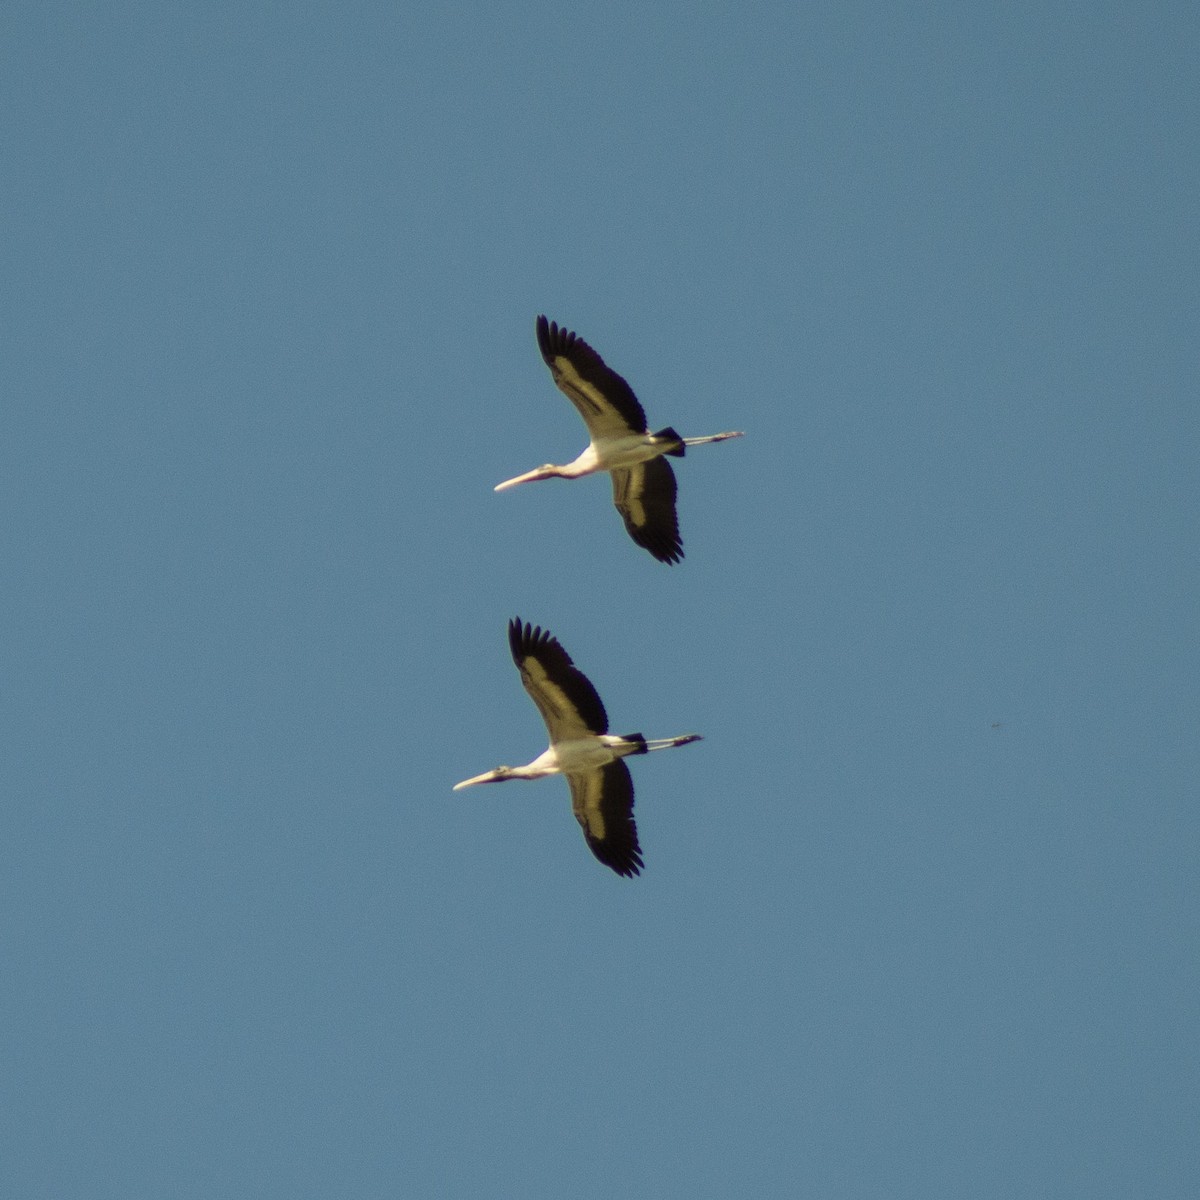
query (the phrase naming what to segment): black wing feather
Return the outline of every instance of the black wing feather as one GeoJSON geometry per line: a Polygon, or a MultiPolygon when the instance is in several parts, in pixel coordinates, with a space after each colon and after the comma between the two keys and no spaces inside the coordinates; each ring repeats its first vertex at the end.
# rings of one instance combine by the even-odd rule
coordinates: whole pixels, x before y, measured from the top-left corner
{"type": "Polygon", "coordinates": [[[553,740],[559,723],[570,716],[549,707],[553,699],[545,694],[527,668],[527,660],[535,660],[550,683],[560,690],[577,712],[589,732],[600,734],[608,732],[608,716],[598,693],[588,678],[574,666],[573,660],[557,640],[547,631],[515,618],[509,621],[508,631],[510,648],[514,661],[521,673],[523,682],[545,720],[553,740]]]}
{"type": "Polygon", "coordinates": [[[607,366],[599,354],[579,336],[540,315],[535,323],[539,349],[558,386],[577,408],[590,429],[596,428],[611,433],[621,432],[620,428],[612,429],[603,424],[604,414],[587,390],[592,389],[617,413],[628,430],[639,433],[648,431],[645,413],[633,390],[624,378],[607,366]],[[574,380],[565,374],[559,360],[564,360],[584,387],[577,387],[574,380]]]}
{"type": "Polygon", "coordinates": [[[575,815],[583,831],[586,842],[597,859],[621,876],[637,876],[644,866],[633,813],[634,793],[632,778],[624,762],[618,759],[598,771],[568,776],[575,815]]]}
{"type": "Polygon", "coordinates": [[[631,538],[659,561],[670,564],[680,561],[684,556],[676,512],[677,483],[671,466],[662,456],[632,466],[611,471],[615,505],[631,538]]]}

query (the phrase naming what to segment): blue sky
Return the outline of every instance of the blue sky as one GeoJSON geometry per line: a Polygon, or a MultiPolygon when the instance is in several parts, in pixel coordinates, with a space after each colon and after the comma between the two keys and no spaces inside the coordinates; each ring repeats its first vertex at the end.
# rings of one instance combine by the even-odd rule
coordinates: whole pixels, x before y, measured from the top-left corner
{"type": "Polygon", "coordinates": [[[435,6],[10,4],[0,18],[0,394],[0,654],[0,957],[0,1192],[20,1197],[1013,1197],[1193,1197],[1199,1187],[1198,598],[1198,16],[1184,4],[435,6]],[[706,734],[700,745],[634,762],[645,875],[619,880],[587,853],[560,780],[451,793],[455,780],[541,751],[545,733],[508,657],[504,625],[513,614],[550,627],[600,689],[617,730],[706,734]],[[685,563],[661,567],[624,537],[604,480],[544,483],[495,496],[495,482],[583,449],[584,427],[550,382],[532,336],[539,311],[580,332],[633,384],[655,426],[748,433],[679,464],[685,563]]]}

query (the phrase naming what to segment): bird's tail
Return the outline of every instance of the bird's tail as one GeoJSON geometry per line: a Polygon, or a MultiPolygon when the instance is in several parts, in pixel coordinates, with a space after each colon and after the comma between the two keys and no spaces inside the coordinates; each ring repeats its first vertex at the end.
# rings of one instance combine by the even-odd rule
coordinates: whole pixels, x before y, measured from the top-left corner
{"type": "Polygon", "coordinates": [[[665,455],[683,457],[686,451],[686,442],[673,427],[666,427],[653,435],[655,442],[663,442],[672,443],[668,448],[662,451],[665,455]]]}

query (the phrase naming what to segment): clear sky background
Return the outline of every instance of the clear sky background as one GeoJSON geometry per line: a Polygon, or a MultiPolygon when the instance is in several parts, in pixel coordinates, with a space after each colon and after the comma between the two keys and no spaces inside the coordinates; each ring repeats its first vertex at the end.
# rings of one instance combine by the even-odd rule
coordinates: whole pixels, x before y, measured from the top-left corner
{"type": "Polygon", "coordinates": [[[17,1198],[401,1197],[1193,1197],[1200,1193],[1199,610],[1200,19],[1194,4],[129,4],[101,4],[10,3],[0,15],[0,802],[0,1194],[17,1198]],[[598,686],[618,731],[705,734],[702,744],[633,762],[646,873],[620,880],[586,851],[560,779],[451,793],[455,780],[541,752],[546,734],[509,658],[504,625],[513,614],[550,627],[598,686]],[[685,563],[660,566],[625,536],[602,478],[492,493],[495,482],[584,448],[584,426],[552,384],[533,340],[539,311],[580,332],[633,384],[655,426],[748,434],[679,463],[685,563]]]}

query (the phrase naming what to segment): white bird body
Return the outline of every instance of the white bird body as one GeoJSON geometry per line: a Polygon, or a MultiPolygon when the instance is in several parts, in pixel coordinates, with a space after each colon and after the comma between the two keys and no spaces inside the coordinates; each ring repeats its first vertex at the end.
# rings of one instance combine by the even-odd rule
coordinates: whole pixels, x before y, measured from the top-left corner
{"type": "Polygon", "coordinates": [[[671,747],[702,739],[697,735],[651,741],[637,737],[630,738],[604,734],[555,743],[527,765],[515,767],[501,766],[455,785],[452,790],[460,790],[478,783],[506,781],[510,779],[534,780],[557,774],[574,774],[598,771],[622,757],[671,747]]]}
{"type": "MultiPolygon", "coordinates": [[[[548,464],[503,482],[494,488],[497,493],[522,483],[551,477],[574,478],[631,467],[658,457],[667,452],[662,446],[675,446],[679,443],[674,439],[665,439],[653,434],[643,433],[593,439],[581,454],[570,463],[563,465],[548,464]]],[[[702,439],[693,439],[686,444],[692,444],[702,439]]],[[[737,436],[729,434],[720,437],[737,436]]]]}
{"type": "Polygon", "coordinates": [[[640,734],[610,735],[605,708],[590,681],[575,667],[569,655],[549,633],[515,619],[509,623],[510,648],[525,687],[544,718],[550,737],[550,747],[525,766],[502,766],[454,785],[454,791],[485,783],[537,779],[558,773],[568,777],[574,813],[595,856],[622,876],[638,875],[643,865],[633,814],[633,784],[627,767],[620,760],[628,756],[685,745],[702,739],[697,733],[649,741],[640,734]]]}
{"type": "Polygon", "coordinates": [[[589,431],[590,444],[573,462],[563,465],[547,464],[496,485],[497,492],[525,483],[554,477],[573,479],[603,471],[611,473],[615,505],[634,541],[662,562],[675,563],[684,557],[675,508],[677,486],[673,471],[663,456],[683,457],[687,447],[744,436],[738,430],[697,438],[683,438],[671,427],[651,433],[642,406],[626,381],[604,363],[600,355],[578,336],[539,315],[536,326],[539,348],[556,384],[578,410],[589,431]]]}

